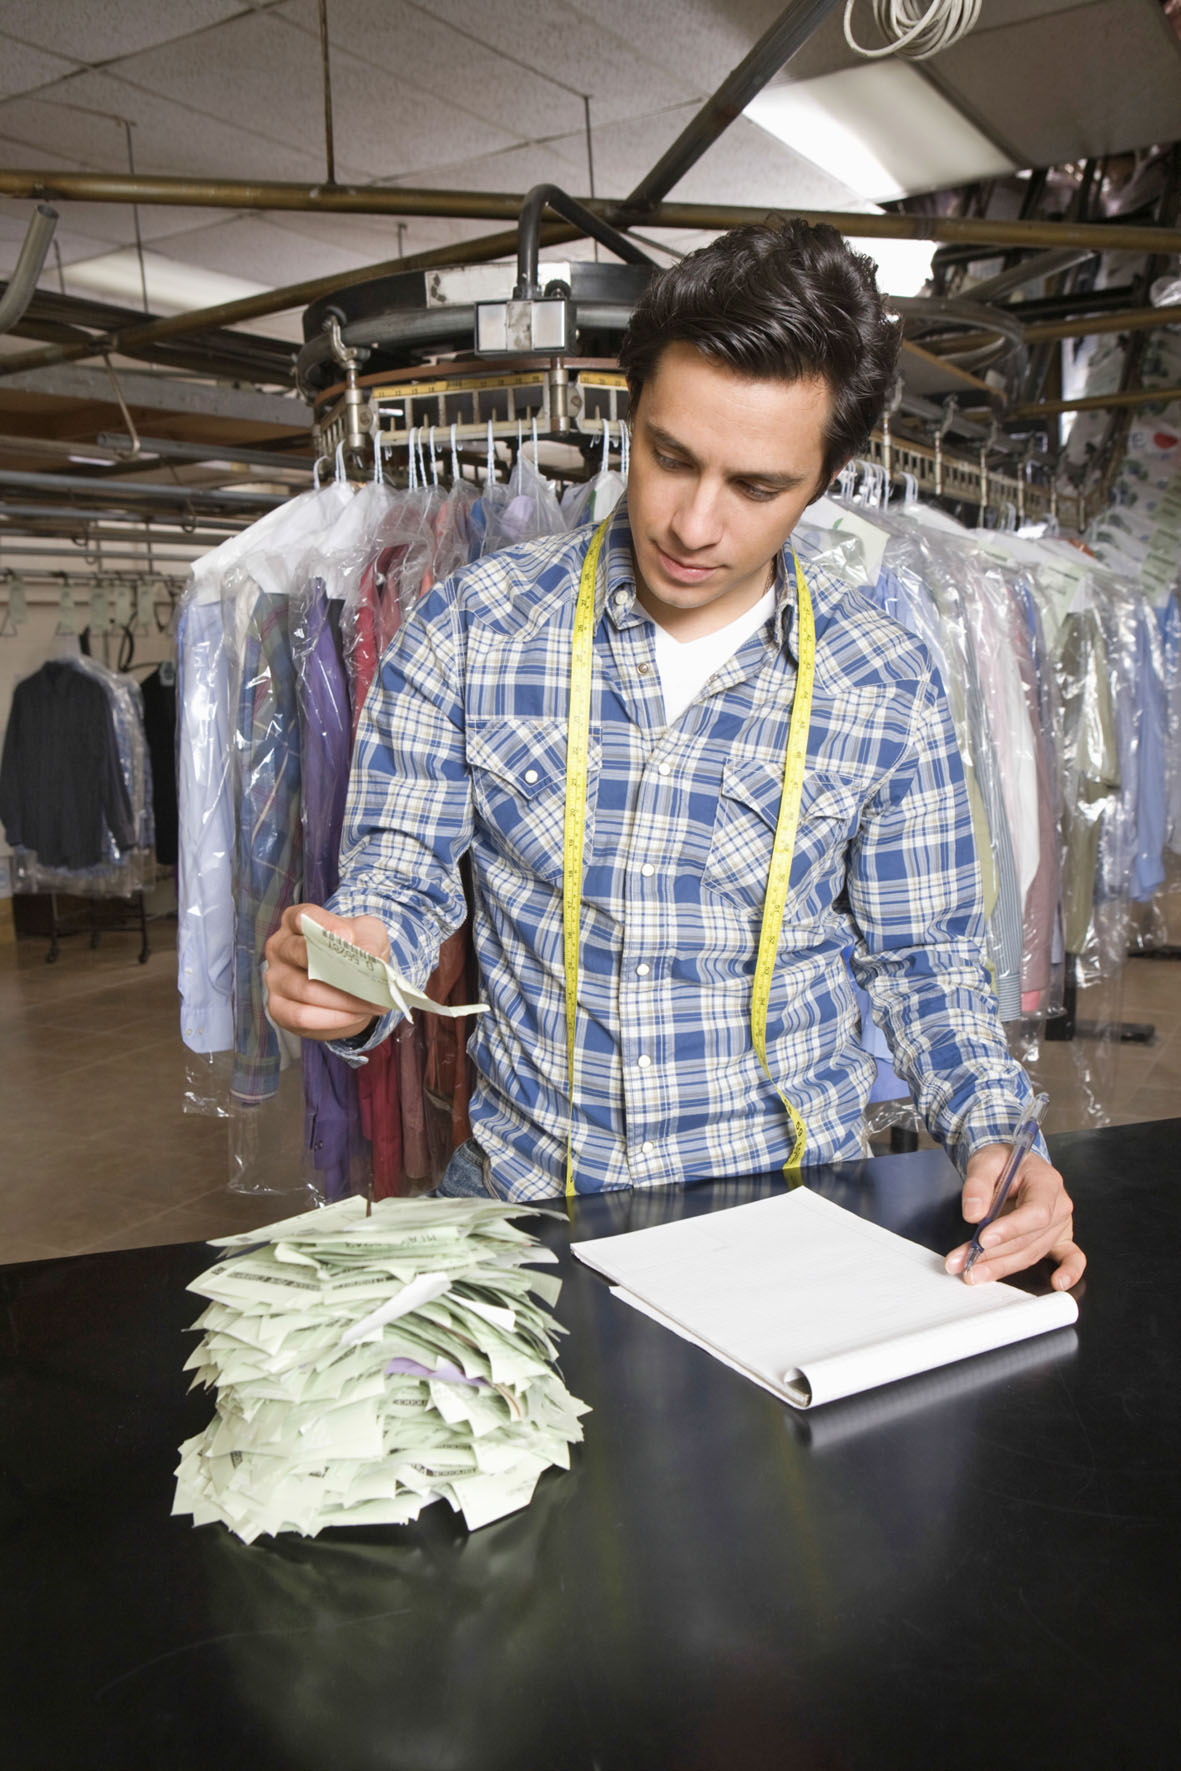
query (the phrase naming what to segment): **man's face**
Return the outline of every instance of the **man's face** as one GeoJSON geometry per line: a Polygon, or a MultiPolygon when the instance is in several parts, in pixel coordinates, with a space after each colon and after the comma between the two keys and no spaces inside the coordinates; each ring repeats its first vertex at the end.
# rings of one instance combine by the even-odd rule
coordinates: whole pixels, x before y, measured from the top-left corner
{"type": "Polygon", "coordinates": [[[831,395],[822,379],[792,382],[746,378],[714,363],[689,344],[678,342],[666,346],[632,410],[633,442],[627,491],[640,603],[658,623],[684,641],[720,629],[758,602],[770,583],[773,560],[805,508],[820,490],[831,395]]]}

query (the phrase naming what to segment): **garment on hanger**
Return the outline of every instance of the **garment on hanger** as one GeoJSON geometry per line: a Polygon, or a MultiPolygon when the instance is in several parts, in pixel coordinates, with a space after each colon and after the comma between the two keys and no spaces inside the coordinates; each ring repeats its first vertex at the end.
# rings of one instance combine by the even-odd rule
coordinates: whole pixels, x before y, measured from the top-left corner
{"type": "Polygon", "coordinates": [[[49,662],[16,686],[0,764],[0,817],[12,847],[32,850],[45,867],[75,870],[99,868],[136,844],[136,820],[120,760],[113,703],[104,685],[71,661],[49,662]]]}
{"type": "Polygon", "coordinates": [[[567,527],[573,529],[584,523],[599,524],[613,511],[626,489],[626,457],[628,445],[626,425],[619,423],[620,470],[613,469],[610,464],[611,422],[604,420],[603,426],[601,455],[598,471],[586,481],[569,485],[561,496],[560,507],[567,527]]]}
{"type": "Polygon", "coordinates": [[[255,599],[246,632],[234,740],[239,776],[237,791],[237,861],[235,880],[234,1067],[230,1091],[242,1103],[256,1103],[276,1092],[281,1061],[278,1033],[266,1015],[262,968],[266,942],[276,930],[285,906],[298,900],[303,868],[300,735],[290,631],[290,600],[264,591],[255,599]]]}
{"type": "Polygon", "coordinates": [[[205,1058],[234,1050],[235,890],[237,809],[233,738],[236,727],[247,617],[260,589],[250,570],[252,556],[280,562],[285,538],[294,545],[304,533],[331,521],[352,493],[336,483],[306,491],[194,562],[181,606],[178,628],[178,984],[182,1003],[181,1030],[187,1048],[205,1058]],[[227,583],[233,573],[241,598],[232,594],[227,583]]]}
{"type": "MultiPolygon", "coordinates": [[[[522,449],[510,484],[479,489],[457,477],[445,488],[415,450],[415,484],[395,492],[376,479],[356,490],[335,482],[296,498],[195,564],[180,620],[178,683],[182,1027],[187,1044],[206,1062],[218,1052],[232,1052],[232,1076],[223,1105],[242,1152],[234,1185],[250,1189],[250,1140],[262,1135],[256,1109],[275,1095],[286,1047],[265,1015],[264,947],[285,906],[301,897],[322,903],[333,891],[350,747],[385,648],[425,590],[487,544],[489,513],[502,542],[565,523],[552,489],[522,449]]],[[[421,1190],[437,1180],[452,1149],[469,1135],[467,1024],[416,1013],[358,1071],[340,1063],[317,1042],[302,1042],[301,1065],[305,1106],[306,1178],[322,1197],[335,1198],[372,1180],[375,1195],[421,1190]]],[[[473,1000],[476,991],[469,936],[462,928],[445,942],[426,992],[444,1004],[473,1000]]]]}
{"type": "Polygon", "coordinates": [[[1172,592],[1158,612],[1161,628],[1165,710],[1165,836],[1168,849],[1175,854],[1181,853],[1181,603],[1176,592],[1172,592]]]}
{"type": "Polygon", "coordinates": [[[162,866],[175,867],[178,856],[178,824],[176,775],[177,705],[176,664],[168,660],[156,667],[140,684],[144,716],[144,726],[152,788],[156,857],[162,866]]]}
{"type": "MultiPolygon", "coordinates": [[[[299,716],[303,839],[303,895],[310,903],[323,904],[337,887],[339,841],[348,777],[351,742],[351,714],[340,626],[342,602],[328,600],[323,578],[314,578],[292,628],[299,716]]],[[[369,1150],[362,1128],[355,1071],[317,1040],[303,1040],[301,1056],[305,1111],[305,1144],[319,1188],[328,1202],[343,1198],[367,1181],[369,1150]]]]}

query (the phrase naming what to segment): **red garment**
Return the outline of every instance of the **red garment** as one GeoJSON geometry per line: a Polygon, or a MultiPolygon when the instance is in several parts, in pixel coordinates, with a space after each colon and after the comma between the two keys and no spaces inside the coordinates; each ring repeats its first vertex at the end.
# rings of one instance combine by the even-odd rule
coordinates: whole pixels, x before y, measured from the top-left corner
{"type": "MultiPolygon", "coordinates": [[[[421,1193],[438,1183],[451,1152],[471,1135],[467,1109],[470,1087],[466,1048],[467,1022],[426,1014],[398,1026],[390,1038],[372,1052],[357,1076],[362,1126],[372,1148],[374,1198],[421,1193]]],[[[398,569],[409,550],[387,547],[364,573],[355,610],[350,665],[352,674],[354,742],[364,700],[376,676],[380,657],[400,624],[398,569]]],[[[426,993],[439,1003],[471,1001],[469,980],[474,972],[469,928],[466,924],[443,943],[438,964],[426,986],[426,993]]]]}

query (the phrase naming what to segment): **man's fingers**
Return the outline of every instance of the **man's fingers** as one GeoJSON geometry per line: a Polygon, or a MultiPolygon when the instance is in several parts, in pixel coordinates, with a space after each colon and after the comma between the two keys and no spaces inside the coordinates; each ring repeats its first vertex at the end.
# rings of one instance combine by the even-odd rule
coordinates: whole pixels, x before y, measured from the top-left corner
{"type": "MultiPolygon", "coordinates": [[[[1033,1152],[1026,1159],[1001,1216],[979,1233],[981,1251],[968,1272],[967,1265],[971,1243],[960,1244],[946,1259],[946,1270],[974,1284],[992,1282],[1028,1268],[1047,1256],[1054,1264],[1052,1283],[1058,1290],[1077,1283],[1086,1261],[1073,1239],[1073,1205],[1058,1171],[1033,1152]]],[[[961,1208],[966,1222],[978,1224],[990,1208],[1008,1153],[1007,1146],[992,1146],[974,1155],[965,1178],[961,1208]]]]}
{"type": "Polygon", "coordinates": [[[374,1005],[308,975],[307,944],[301,929],[301,918],[306,915],[324,927],[383,957],[388,950],[388,936],[380,920],[370,917],[342,918],[318,905],[301,903],[287,907],[266,946],[268,1011],[275,1024],[309,1039],[352,1038],[375,1020],[374,1005]]]}
{"type": "MultiPolygon", "coordinates": [[[[1056,1244],[1052,1248],[1034,1253],[1027,1247],[979,1257],[965,1277],[968,1284],[989,1283],[1028,1269],[1039,1259],[1048,1258],[1055,1263],[1050,1282],[1055,1289],[1067,1289],[1075,1285],[1082,1276],[1086,1266],[1086,1257],[1074,1242],[1069,1239],[1056,1244]]],[[[947,1258],[946,1267],[950,1273],[962,1273],[970,1245],[965,1245],[947,1258]]]]}
{"type": "Polygon", "coordinates": [[[1086,1255],[1072,1240],[1057,1246],[1050,1251],[1051,1258],[1058,1263],[1051,1277],[1051,1284],[1056,1289],[1069,1289],[1079,1282],[1086,1268],[1086,1255]]]}
{"type": "Polygon", "coordinates": [[[277,1005],[295,1014],[306,1010],[311,1015],[326,1012],[354,1019],[362,1015],[367,1021],[374,1018],[376,1011],[372,1004],[320,981],[310,979],[307,973],[294,968],[277,968],[274,976],[268,966],[268,993],[272,1009],[277,1005]]]}

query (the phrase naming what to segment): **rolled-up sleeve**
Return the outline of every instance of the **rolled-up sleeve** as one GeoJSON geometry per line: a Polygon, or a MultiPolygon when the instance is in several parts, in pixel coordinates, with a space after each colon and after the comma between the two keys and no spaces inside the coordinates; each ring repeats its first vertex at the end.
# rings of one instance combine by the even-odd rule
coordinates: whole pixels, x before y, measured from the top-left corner
{"type": "MultiPolygon", "coordinates": [[[[435,587],[418,603],[385,654],[361,715],[345,812],[340,855],[341,885],[326,906],[341,916],[371,915],[382,921],[390,940],[390,963],[416,987],[423,988],[434,969],[443,940],[462,924],[468,910],[458,865],[471,840],[472,805],[466,758],[463,698],[463,657],[453,580],[435,587]]],[[[380,1018],[359,1042],[329,1042],[341,1055],[354,1061],[386,1037],[399,1017],[393,1013],[380,1018]]]]}
{"type": "Polygon", "coordinates": [[[848,875],[849,904],[859,936],[852,955],[854,975],[870,997],[875,1019],[887,1036],[898,1072],[909,1082],[921,1117],[961,1170],[978,1147],[1008,1139],[1033,1091],[1025,1071],[1009,1051],[986,965],[980,877],[963,769],[943,691],[929,671],[914,700],[908,738],[897,761],[866,810],[850,852],[848,875]]]}

